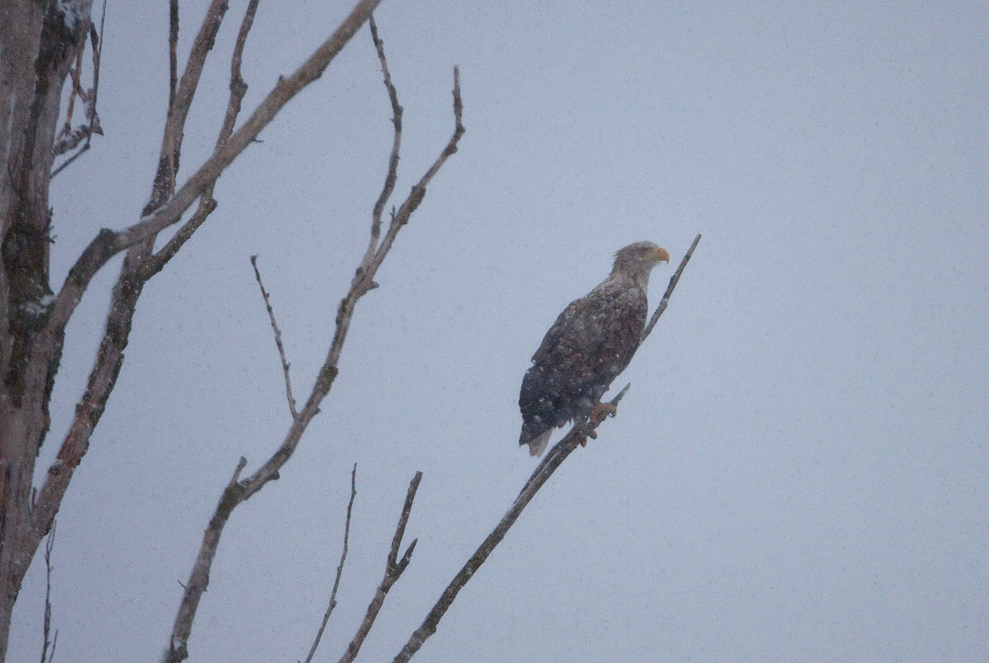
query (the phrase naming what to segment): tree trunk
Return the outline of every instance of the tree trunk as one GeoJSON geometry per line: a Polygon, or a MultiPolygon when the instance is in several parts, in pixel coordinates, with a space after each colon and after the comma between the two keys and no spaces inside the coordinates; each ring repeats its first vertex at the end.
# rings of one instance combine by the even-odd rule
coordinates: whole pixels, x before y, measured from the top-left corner
{"type": "Polygon", "coordinates": [[[32,0],[0,0],[0,156],[0,218],[2,234],[0,261],[0,443],[0,659],[5,658],[11,615],[23,578],[51,520],[36,523],[32,515],[32,486],[36,459],[49,427],[48,403],[62,348],[62,330],[45,329],[52,292],[49,285],[50,215],[48,197],[61,94],[69,68],[90,31],[91,0],[40,3],[32,0]]]}

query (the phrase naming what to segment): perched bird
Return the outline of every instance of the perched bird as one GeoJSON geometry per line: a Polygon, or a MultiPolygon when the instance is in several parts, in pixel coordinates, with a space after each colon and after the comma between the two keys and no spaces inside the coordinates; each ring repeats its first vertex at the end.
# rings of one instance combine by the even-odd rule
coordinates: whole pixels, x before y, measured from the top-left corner
{"type": "Polygon", "coordinates": [[[519,445],[529,444],[530,455],[541,456],[554,428],[565,426],[568,422],[591,414],[612,382],[629,364],[639,345],[648,315],[647,289],[650,272],[657,263],[670,261],[668,252],[647,240],[626,246],[617,252],[611,275],[584,297],[569,304],[546,334],[523,379],[519,400],[523,421],[519,445]]]}

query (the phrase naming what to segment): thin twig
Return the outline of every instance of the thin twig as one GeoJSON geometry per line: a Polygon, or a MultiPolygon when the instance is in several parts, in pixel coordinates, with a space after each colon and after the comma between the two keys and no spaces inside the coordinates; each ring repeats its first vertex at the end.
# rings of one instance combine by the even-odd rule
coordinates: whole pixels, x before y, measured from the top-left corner
{"type": "Polygon", "coordinates": [[[48,659],[46,663],[52,663],[56,650],[57,644],[58,630],[56,630],[53,635],[51,647],[49,654],[48,659]]]}
{"type": "MultiPolygon", "coordinates": [[[[224,119],[216,143],[216,149],[222,148],[230,138],[241,108],[242,101],[249,87],[241,76],[241,64],[246,40],[252,26],[259,0],[251,0],[245,12],[231,60],[230,94],[224,119]]],[[[145,278],[149,278],[161,270],[207,219],[217,206],[217,202],[212,198],[215,182],[204,188],[199,205],[196,211],[154,256],[149,259],[144,266],[145,278]]]]}
{"type": "MultiPolygon", "coordinates": [[[[160,155],[159,165],[151,196],[142,213],[146,215],[160,209],[175,191],[177,174],[180,168],[180,156],[184,141],[184,128],[208,56],[213,47],[228,6],[227,0],[212,0],[192,45],[185,69],[176,87],[174,78],[177,74],[177,68],[170,71],[170,82],[169,105],[160,155]]],[[[178,0],[171,0],[172,17],[170,21],[170,59],[174,57],[174,50],[178,36],[178,0]]]]}
{"type": "MultiPolygon", "coordinates": [[[[392,663],[407,663],[436,630],[440,621],[461,590],[504,537],[533,497],[577,446],[586,442],[587,437],[594,437],[594,432],[603,420],[589,420],[586,416],[576,423],[557,445],[549,452],[530,477],[507,513],[448,585],[419,628],[414,633],[392,663]]],[[[681,272],[699,239],[698,235],[667,290],[664,300],[669,300],[681,272]]],[[[627,385],[609,402],[615,409],[631,385],[627,385]]]]}
{"type": "Polygon", "coordinates": [[[388,591],[400,577],[409,564],[414,549],[417,543],[417,539],[413,540],[399,560],[398,555],[417,489],[422,477],[423,472],[419,471],[410,483],[406,499],[392,543],[388,556],[385,575],[375,594],[374,598],[369,606],[365,617],[344,655],[340,658],[340,663],[351,663],[356,657],[382,606],[388,591]]]}
{"type": "MultiPolygon", "coordinates": [[[[43,647],[41,655],[41,663],[49,663],[54,653],[55,643],[49,640],[51,621],[51,602],[50,598],[51,590],[51,574],[52,570],[51,557],[54,546],[54,540],[57,522],[53,521],[52,526],[48,533],[45,548],[44,556],[46,568],[46,586],[45,603],[43,627],[43,647]],[[51,655],[45,658],[51,645],[51,655]]],[[[57,629],[54,636],[57,641],[57,629]]]]}
{"type": "Polygon", "coordinates": [[[351,493],[346,513],[346,519],[343,546],[340,562],[337,568],[336,575],[332,590],[330,596],[329,604],[305,662],[310,663],[318,646],[329,618],[336,605],[336,597],[348,549],[349,533],[352,509],[356,493],[356,462],[352,470],[351,493]]]}
{"type": "MultiPolygon", "coordinates": [[[[105,31],[104,30],[105,26],[106,8],[107,0],[104,0],[101,13],[100,29],[97,38],[98,43],[94,49],[93,58],[94,73],[93,75],[92,108],[94,116],[99,86],[99,80],[100,68],[105,31]]],[[[102,129],[98,127],[99,123],[98,118],[94,121],[98,128],[93,131],[102,135],[102,129]]]]}
{"type": "MultiPolygon", "coordinates": [[[[336,317],[336,329],[326,357],[307,400],[292,423],[281,445],[260,468],[249,477],[228,487],[218,505],[199,551],[186,593],[180,606],[164,661],[176,663],[188,657],[187,643],[199,601],[208,584],[209,572],[223,528],[233,509],[259,491],[269,482],[278,478],[280,470],[292,456],[309,424],[319,411],[319,406],[330,390],[339,371],[338,364],[357,302],[369,289],[378,268],[389,250],[400,227],[406,224],[425,194],[425,187],[448,157],[456,151],[460,136],[464,133],[458,74],[455,68],[454,105],[456,127],[453,136],[437,160],[409,195],[392,221],[387,235],[370,261],[362,261],[363,276],[352,283],[350,290],[341,302],[336,317]]],[[[267,122],[262,116],[278,110],[296,91],[295,86],[322,71],[324,57],[332,58],[342,45],[336,41],[348,36],[360,25],[353,25],[374,8],[378,0],[362,0],[338,30],[297,73],[288,79],[282,79],[263,106],[270,102],[278,104],[277,108],[256,111],[243,127],[232,135],[226,147],[220,149],[190,182],[183,186],[165,206],[169,206],[185,195],[183,191],[213,162],[243,139],[243,132],[260,121],[267,122]],[[283,100],[281,95],[289,92],[283,100]]],[[[104,241],[126,241],[128,234],[140,227],[151,229],[156,225],[157,212],[144,221],[120,233],[111,233],[116,239],[105,237],[104,241]]],[[[58,298],[70,290],[63,288],[53,307],[52,317],[58,315],[58,298]]],[[[94,254],[97,261],[102,260],[101,248],[96,248],[94,254]]],[[[399,563],[407,564],[411,548],[399,563]]]]}
{"type": "Polygon", "coordinates": [[[694,240],[671,278],[666,291],[657,308],[643,332],[640,339],[640,345],[647,338],[663,313],[667,307],[673,291],[676,286],[685,267],[691,258],[694,250],[698,244],[701,238],[701,234],[697,234],[694,240]]]}
{"type": "Polygon", "coordinates": [[[250,260],[255,272],[256,279],[263,297],[273,330],[276,344],[281,360],[283,369],[286,388],[286,393],[291,415],[293,419],[297,418],[296,403],[293,397],[289,370],[290,366],[287,361],[283,344],[281,338],[281,333],[276,321],[273,309],[270,303],[269,295],[263,285],[262,279],[257,264],[257,255],[252,255],[250,260]]]}
{"type": "MultiPolygon", "coordinates": [[[[82,91],[79,81],[80,65],[73,76],[73,91],[70,96],[66,118],[66,125],[60,133],[54,148],[56,154],[60,154],[76,147],[84,137],[85,141],[75,152],[52,171],[51,178],[55,177],[90,149],[93,135],[102,135],[103,133],[96,107],[98,94],[101,56],[104,32],[106,9],[106,0],[104,0],[101,17],[99,33],[91,25],[91,37],[93,69],[93,88],[87,93],[82,91]],[[85,114],[89,125],[80,125],[75,132],[71,132],[71,120],[73,113],[73,100],[77,93],[85,104],[85,114]],[[69,138],[62,138],[69,133],[69,138]]],[[[82,46],[79,53],[81,58],[82,46]]]]}
{"type": "Polygon", "coordinates": [[[121,231],[101,230],[77,259],[50,308],[45,328],[53,334],[67,324],[88,285],[97,272],[115,255],[157,233],[180,220],[182,215],[209,184],[213,183],[295,95],[321,76],[324,70],[362,25],[381,0],[359,0],[355,7],[331,36],[291,75],[281,78],[252,114],[221,148],[216,151],[164,205],[149,212],[138,222],[121,231]]]}
{"type": "Polygon", "coordinates": [[[64,170],[83,154],[90,149],[90,143],[88,142],[82,145],[74,154],[52,171],[51,177],[53,178],[64,170]]]}
{"type": "Polygon", "coordinates": [[[457,151],[460,139],[466,131],[462,121],[463,106],[461,96],[459,68],[454,66],[453,102],[455,121],[454,132],[443,151],[421,179],[412,188],[411,192],[392,217],[388,230],[373,256],[362,264],[354,287],[366,290],[373,286],[373,280],[368,276],[375,273],[390,249],[399,231],[408,221],[425,197],[427,186],[448,158],[457,151]]]}
{"type": "MultiPolygon", "coordinates": [[[[369,20],[371,34],[381,65],[384,81],[392,108],[393,114],[392,120],[394,127],[393,144],[386,178],[381,193],[373,208],[371,235],[369,245],[362,263],[362,267],[371,260],[377,248],[381,226],[381,216],[385,206],[393,191],[397,178],[401,142],[403,107],[398,103],[397,91],[391,80],[384,49],[383,41],[379,38],[376,24],[372,15],[369,20]]],[[[355,280],[360,278],[361,272],[359,267],[355,280]]]]}

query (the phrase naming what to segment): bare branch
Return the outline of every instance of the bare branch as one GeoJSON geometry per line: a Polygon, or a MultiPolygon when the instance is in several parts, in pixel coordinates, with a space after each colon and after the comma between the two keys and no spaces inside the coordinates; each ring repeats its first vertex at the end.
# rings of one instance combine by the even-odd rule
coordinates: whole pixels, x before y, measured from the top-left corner
{"type": "Polygon", "coordinates": [[[305,662],[310,663],[321,639],[323,632],[332,612],[336,606],[336,597],[348,549],[349,533],[352,509],[356,493],[356,462],[352,470],[351,483],[351,493],[346,513],[346,518],[343,547],[340,562],[337,568],[336,575],[330,597],[329,604],[305,662]]]}
{"type": "Polygon", "coordinates": [[[52,171],[51,178],[57,176],[90,148],[93,134],[102,135],[103,133],[96,107],[98,94],[100,67],[106,8],[106,0],[104,0],[99,32],[97,33],[95,26],[90,26],[90,39],[92,50],[93,78],[93,87],[87,92],[82,90],[79,78],[81,71],[81,58],[85,43],[80,46],[78,63],[75,72],[71,71],[73,86],[67,107],[66,123],[56,139],[53,151],[57,156],[76,147],[85,137],[85,141],[73,155],[52,171]],[[89,125],[80,125],[74,132],[71,128],[74,98],[78,95],[85,104],[85,116],[89,125]]]}
{"type": "Polygon", "coordinates": [[[228,6],[227,0],[212,0],[192,46],[185,70],[177,87],[174,78],[176,74],[174,59],[179,27],[177,0],[172,0],[169,40],[170,46],[170,101],[160,155],[159,166],[151,196],[143,211],[146,215],[161,207],[175,189],[177,175],[180,165],[180,154],[184,139],[184,127],[209,53],[213,48],[217,34],[228,6]]]}
{"type": "Polygon", "coordinates": [[[272,90],[240,128],[178,189],[164,205],[143,217],[141,221],[121,231],[102,230],[84,251],[71,269],[50,310],[48,325],[51,329],[60,329],[66,324],[90,281],[99,269],[116,254],[177,222],[188,208],[241,152],[253,141],[290,99],[320,76],[331,61],[367,19],[381,0],[360,0],[338,29],[313,54],[298,70],[288,77],[281,78],[272,90]]]}
{"type": "MultiPolygon", "coordinates": [[[[251,0],[245,13],[231,60],[230,95],[225,116],[216,143],[216,149],[223,147],[232,133],[236,119],[240,112],[242,100],[247,91],[248,86],[241,76],[241,64],[246,40],[252,26],[259,0],[251,0]]],[[[193,215],[143,267],[146,279],[160,271],[202,224],[216,208],[217,202],[212,198],[215,182],[207,186],[200,198],[199,207],[193,215]]]]}
{"type": "Polygon", "coordinates": [[[104,335],[97,353],[96,363],[90,373],[86,390],[76,407],[73,420],[60,448],[55,461],[49,468],[31,512],[36,537],[43,536],[58,510],[62,498],[77,467],[88,449],[90,436],[101,417],[120,370],[131,327],[135,305],[142,291],[143,282],[134,278],[136,267],[143,258],[140,252],[141,247],[134,247],[126,253],[120,277],[113,289],[104,335]]]}
{"type": "Polygon", "coordinates": [[[381,215],[388,200],[391,196],[397,179],[397,170],[399,162],[402,128],[402,120],[403,110],[398,101],[396,88],[392,83],[383,46],[383,41],[379,39],[376,24],[372,15],[369,19],[372,38],[380,61],[384,79],[384,83],[388,92],[393,112],[394,137],[387,175],[380,195],[373,208],[371,236],[368,248],[355,278],[359,280],[363,269],[371,260],[377,247],[381,226],[381,215]]]}
{"type": "MultiPolygon", "coordinates": [[[[454,106],[456,125],[454,135],[432,167],[416,186],[392,222],[388,234],[377,250],[359,279],[354,280],[348,293],[341,302],[336,317],[336,329],[326,358],[317,375],[316,381],[305,404],[294,419],[281,445],[263,465],[249,477],[228,487],[218,505],[199,551],[193,573],[181,605],[165,660],[169,663],[177,663],[188,656],[187,642],[198,603],[208,584],[208,573],[225,523],[234,508],[254,495],[269,482],[278,478],[280,470],[292,456],[311,420],[319,411],[319,405],[329,392],[338,373],[338,364],[357,302],[369,290],[376,272],[391,246],[398,231],[405,224],[425,194],[425,187],[449,155],[456,153],[457,141],[464,132],[459,87],[459,76],[455,68],[454,106]]],[[[283,84],[288,85],[291,92],[278,107],[294,94],[300,81],[319,73],[325,65],[315,70],[308,70],[308,63],[294,75],[290,83],[280,82],[262,108],[284,91],[283,84]]],[[[246,127],[254,125],[263,114],[260,107],[241,130],[235,133],[225,147],[218,150],[207,165],[242,140],[246,127]]],[[[139,227],[147,229],[157,228],[157,212],[140,224],[106,239],[110,242],[127,240],[129,233],[139,227]]],[[[336,46],[332,38],[316,54],[330,59],[342,45],[336,46]]],[[[346,21],[347,26],[365,5],[371,9],[377,3],[362,1],[346,21]]],[[[408,563],[413,545],[396,564],[403,569],[408,563]]],[[[165,207],[173,205],[191,183],[186,183],[165,207]]],[[[95,248],[93,261],[100,259],[100,248],[95,248]]],[[[314,55],[310,62],[323,62],[314,55]]],[[[342,25],[336,34],[346,31],[342,25]]]]}
{"type": "Polygon", "coordinates": [[[297,418],[296,404],[292,394],[289,367],[281,338],[281,333],[276,322],[268,294],[264,287],[260,273],[256,263],[257,259],[257,255],[252,255],[250,259],[253,267],[258,284],[262,294],[274,333],[276,345],[281,359],[284,375],[286,387],[286,393],[291,415],[293,419],[297,418]]]}
{"type": "Polygon", "coordinates": [[[417,184],[413,186],[409,195],[393,215],[387,232],[373,257],[363,263],[358,273],[359,279],[355,278],[355,285],[369,289],[374,286],[364,286],[363,283],[374,283],[369,276],[375,273],[390,249],[398,232],[406,223],[425,197],[427,186],[448,158],[457,151],[459,140],[466,131],[462,121],[463,106],[461,96],[459,71],[458,67],[454,67],[454,86],[453,90],[455,125],[454,132],[443,151],[417,184]]]}
{"type": "MultiPolygon", "coordinates": [[[[584,418],[576,423],[557,445],[549,452],[530,477],[510,509],[449,584],[422,624],[412,635],[393,663],[407,663],[436,630],[440,621],[461,590],[504,537],[530,501],[567,457],[580,445],[585,444],[588,437],[595,437],[595,430],[603,420],[584,418]]],[[[681,264],[664,297],[664,302],[668,300],[690,255],[700,239],[699,234],[681,264]]],[[[613,417],[618,404],[631,386],[627,384],[610,402],[613,417]]],[[[653,317],[658,318],[660,311],[653,317]]]]}
{"type": "MultiPolygon", "coordinates": [[[[83,398],[77,407],[74,421],[62,444],[56,463],[50,467],[35,512],[35,521],[39,536],[55,513],[76,467],[86,452],[90,436],[101,416],[116,381],[129,335],[133,313],[144,283],[161,270],[216,207],[211,184],[200,199],[199,207],[192,217],[166,244],[156,255],[150,255],[151,246],[146,246],[136,253],[129,250],[123,269],[114,290],[104,337],[83,398]]],[[[230,108],[239,108],[246,86],[231,86],[231,96],[226,117],[216,144],[224,145],[231,132],[237,113],[231,114],[230,108]]],[[[79,259],[88,255],[90,260],[99,260],[101,255],[110,256],[113,232],[103,231],[79,259]]],[[[257,2],[253,0],[242,25],[234,60],[238,72],[243,43],[252,21],[257,2]]],[[[78,300],[63,311],[64,321],[54,320],[54,313],[49,319],[49,333],[59,334],[78,300]]],[[[78,284],[77,297],[81,297],[87,284],[78,284]]],[[[199,48],[200,57],[204,58],[209,49],[199,48]]],[[[219,26],[208,14],[206,23],[219,26]]],[[[204,41],[210,32],[201,30],[200,36],[204,41]]]]}
{"type": "Polygon", "coordinates": [[[179,19],[179,0],[170,0],[169,4],[170,8],[169,16],[170,20],[169,31],[169,110],[175,106],[178,81],[178,75],[177,46],[180,28],[179,19]]]}
{"type": "Polygon", "coordinates": [[[422,477],[422,472],[417,472],[409,487],[406,500],[393,540],[388,556],[384,578],[379,586],[363,620],[354,638],[349,645],[347,650],[341,658],[339,663],[351,663],[355,659],[381,608],[389,590],[400,577],[408,565],[417,542],[417,538],[410,544],[400,561],[398,555],[402,540],[418,486],[422,477]]]}
{"type": "Polygon", "coordinates": [[[247,462],[245,457],[241,457],[231,478],[204,533],[200,554],[197,558],[188,582],[185,586],[184,595],[177,614],[171,638],[162,660],[166,663],[178,663],[188,657],[187,644],[191,631],[199,601],[209,582],[209,573],[213,557],[216,551],[223,528],[232,511],[242,499],[243,489],[239,482],[239,477],[247,462]]]}
{"type": "Polygon", "coordinates": [[[667,289],[657,308],[643,332],[641,336],[640,344],[646,339],[667,307],[672,293],[678,282],[685,266],[692,256],[694,250],[698,244],[701,238],[701,234],[698,234],[676,270],[671,278],[667,289]]]}
{"type": "Polygon", "coordinates": [[[329,391],[338,372],[337,367],[344,345],[356,304],[372,287],[374,276],[391,247],[398,232],[418,205],[425,193],[425,186],[450,154],[455,153],[457,141],[464,131],[461,120],[462,104],[460,105],[459,76],[455,76],[455,134],[437,160],[403,203],[399,214],[393,219],[385,238],[370,261],[361,265],[360,278],[353,281],[349,293],[340,302],[335,322],[336,330],[325,361],[319,372],[311,394],[280,448],[269,461],[244,482],[246,493],[245,499],[259,490],[268,481],[276,477],[278,469],[288,460],[312,417],[317,413],[319,404],[329,391]],[[417,197],[417,203],[410,202],[417,197]]]}
{"type": "MultiPolygon", "coordinates": [[[[510,509],[449,584],[422,624],[413,634],[402,650],[394,660],[394,663],[406,663],[436,630],[439,622],[455,599],[457,595],[504,537],[533,497],[566,458],[599,424],[590,422],[586,418],[573,426],[567,434],[551,451],[535,470],[510,509]]],[[[611,402],[616,406],[624,391],[611,402]]]]}
{"type": "Polygon", "coordinates": [[[41,655],[41,663],[49,663],[54,654],[55,646],[57,639],[57,630],[55,633],[55,640],[51,641],[49,639],[51,623],[51,603],[50,599],[51,589],[51,557],[54,546],[54,540],[57,523],[53,521],[52,526],[47,535],[44,558],[46,567],[46,586],[45,603],[43,627],[43,647],[41,655]],[[52,647],[49,656],[49,647],[52,647]],[[45,656],[48,655],[47,662],[45,656]]]}

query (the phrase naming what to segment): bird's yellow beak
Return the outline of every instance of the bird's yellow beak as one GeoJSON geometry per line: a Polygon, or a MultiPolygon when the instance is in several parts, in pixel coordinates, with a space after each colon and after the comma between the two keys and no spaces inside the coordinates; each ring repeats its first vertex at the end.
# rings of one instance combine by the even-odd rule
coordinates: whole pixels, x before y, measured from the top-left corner
{"type": "Polygon", "coordinates": [[[664,262],[668,263],[670,258],[669,253],[665,249],[657,247],[656,254],[656,258],[657,262],[664,262]]]}

